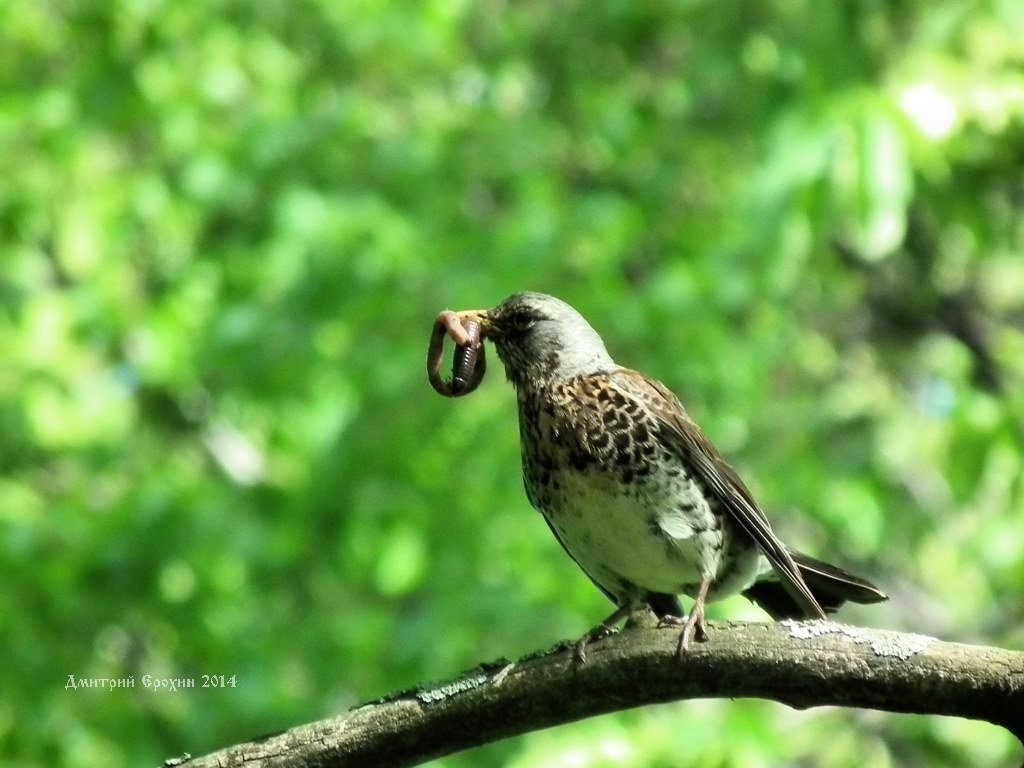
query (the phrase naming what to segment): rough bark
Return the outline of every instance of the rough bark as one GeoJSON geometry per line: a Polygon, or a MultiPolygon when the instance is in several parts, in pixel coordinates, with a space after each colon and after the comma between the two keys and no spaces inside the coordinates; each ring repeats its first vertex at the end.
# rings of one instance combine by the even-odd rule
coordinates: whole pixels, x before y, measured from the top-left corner
{"type": "Polygon", "coordinates": [[[828,705],[980,719],[1003,726],[1024,741],[1024,653],[989,647],[949,643],[918,635],[853,627],[831,622],[787,622],[710,624],[708,642],[694,644],[681,660],[676,653],[678,628],[635,627],[588,647],[586,664],[575,663],[571,648],[562,647],[512,663],[504,660],[484,665],[450,681],[409,690],[355,708],[341,715],[231,747],[186,763],[190,768],[240,766],[397,766],[410,765],[506,737],[617,710],[678,699],[755,697],[774,700],[798,708],[828,705]]]}

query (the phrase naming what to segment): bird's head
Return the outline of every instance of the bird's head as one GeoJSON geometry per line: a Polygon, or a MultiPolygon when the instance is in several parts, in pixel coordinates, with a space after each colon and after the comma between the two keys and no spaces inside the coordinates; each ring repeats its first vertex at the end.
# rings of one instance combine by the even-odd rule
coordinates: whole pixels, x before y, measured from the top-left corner
{"type": "Polygon", "coordinates": [[[466,318],[477,319],[481,324],[483,337],[492,340],[505,367],[507,376],[517,388],[572,378],[576,376],[610,370],[616,367],[599,335],[573,307],[557,298],[542,293],[520,293],[511,296],[490,310],[465,313],[466,318]]]}

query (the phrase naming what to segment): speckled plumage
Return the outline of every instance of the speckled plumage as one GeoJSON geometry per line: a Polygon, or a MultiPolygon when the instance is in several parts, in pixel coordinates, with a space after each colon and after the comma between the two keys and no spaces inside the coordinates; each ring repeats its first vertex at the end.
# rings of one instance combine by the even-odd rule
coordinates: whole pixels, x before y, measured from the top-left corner
{"type": "Polygon", "coordinates": [[[620,370],[520,389],[520,427],[524,483],[531,502],[545,517],[559,540],[594,581],[618,601],[642,602],[649,592],[695,596],[703,577],[721,576],[723,587],[732,585],[734,573],[753,581],[758,556],[751,542],[723,524],[722,511],[690,471],[678,449],[663,440],[657,420],[632,391],[639,385],[635,372],[620,370]]]}
{"type": "Polygon", "coordinates": [[[869,603],[885,597],[866,581],[809,557],[789,552],[777,538],[741,480],[722,459],[669,389],[640,373],[619,366],[610,358],[599,335],[571,306],[549,295],[516,294],[483,315],[485,337],[492,340],[517,393],[524,482],[530,502],[541,512],[563,547],[620,609],[583,640],[601,635],[615,622],[647,603],[664,619],[680,615],[677,593],[696,598],[680,644],[684,649],[691,631],[703,632],[703,603],[743,591],[776,617],[822,617],[846,599],[869,603]]]}

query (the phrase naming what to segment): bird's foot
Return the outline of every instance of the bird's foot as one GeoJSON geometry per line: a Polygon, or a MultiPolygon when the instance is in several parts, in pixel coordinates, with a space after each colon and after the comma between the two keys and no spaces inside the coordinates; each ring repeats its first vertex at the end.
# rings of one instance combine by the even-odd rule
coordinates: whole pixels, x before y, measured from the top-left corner
{"type": "Polygon", "coordinates": [[[707,633],[703,610],[698,611],[695,606],[684,623],[678,646],[677,653],[681,659],[688,650],[691,639],[694,635],[699,642],[703,642],[707,640],[707,633]]]}
{"type": "Polygon", "coordinates": [[[681,660],[689,648],[691,640],[695,635],[699,642],[707,641],[707,633],[704,614],[705,603],[710,586],[711,581],[709,577],[705,577],[701,583],[693,606],[685,619],[669,615],[662,617],[660,624],[671,625],[682,625],[683,629],[680,636],[677,648],[677,655],[681,660]]]}
{"type": "Polygon", "coordinates": [[[605,638],[616,631],[616,626],[625,618],[631,616],[636,607],[633,603],[627,603],[621,606],[606,619],[591,630],[578,641],[574,648],[574,660],[581,665],[586,662],[586,655],[585,650],[588,643],[605,638]]]}
{"type": "Polygon", "coordinates": [[[681,659],[688,650],[692,639],[702,642],[707,641],[707,631],[702,612],[698,613],[695,609],[686,617],[667,616],[661,618],[658,627],[673,626],[683,626],[676,652],[681,659]]]}
{"type": "Polygon", "coordinates": [[[586,646],[590,643],[603,639],[615,633],[618,630],[613,626],[602,623],[584,635],[575,645],[573,654],[575,662],[581,665],[586,663],[586,646]]]}

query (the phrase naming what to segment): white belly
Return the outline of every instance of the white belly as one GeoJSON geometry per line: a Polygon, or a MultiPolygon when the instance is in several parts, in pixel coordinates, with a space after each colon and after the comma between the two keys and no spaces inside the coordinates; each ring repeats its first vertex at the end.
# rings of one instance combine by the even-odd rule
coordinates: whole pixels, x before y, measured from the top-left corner
{"type": "MultiPolygon", "coordinates": [[[[558,513],[547,516],[565,547],[594,580],[617,597],[626,598],[643,591],[694,595],[703,577],[715,578],[719,574],[729,542],[704,498],[689,479],[681,476],[654,478],[627,486],[627,492],[612,478],[597,471],[583,472],[561,472],[558,513]]],[[[729,592],[737,592],[751,582],[756,574],[757,552],[730,565],[729,592]]],[[[725,584],[715,591],[723,597],[725,584]]]]}

